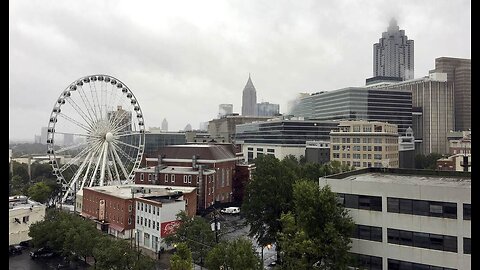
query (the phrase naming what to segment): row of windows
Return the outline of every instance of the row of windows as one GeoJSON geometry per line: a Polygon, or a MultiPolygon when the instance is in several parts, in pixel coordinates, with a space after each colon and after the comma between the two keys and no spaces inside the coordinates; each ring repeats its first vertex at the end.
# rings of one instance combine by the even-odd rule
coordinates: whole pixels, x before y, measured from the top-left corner
{"type": "Polygon", "coordinates": [[[157,231],[161,230],[160,229],[159,223],[160,222],[149,219],[138,216],[137,217],[137,221],[136,223],[142,226],[144,226],[152,229],[156,229],[157,231]],[[156,224],[156,228],[155,227],[156,224]]]}
{"type": "Polygon", "coordinates": [[[349,253],[352,257],[353,262],[351,266],[359,269],[370,270],[383,270],[382,257],[372,256],[361,254],[353,253],[349,253]]]}
{"type": "Polygon", "coordinates": [[[430,265],[414,263],[412,262],[403,261],[392,259],[388,259],[388,270],[457,270],[455,269],[449,268],[430,265]]]}
{"type": "Polygon", "coordinates": [[[455,219],[457,218],[457,204],[455,203],[441,202],[435,201],[417,200],[387,197],[387,212],[417,215],[426,216],[439,217],[455,219]]]}
{"type": "Polygon", "coordinates": [[[339,203],[343,205],[347,208],[362,209],[367,210],[378,211],[382,211],[382,198],[378,196],[359,195],[351,194],[338,193],[339,203]]]}
{"type": "Polygon", "coordinates": [[[152,205],[141,202],[138,202],[137,205],[137,210],[140,211],[145,212],[152,213],[152,209],[153,210],[153,214],[159,215],[160,213],[160,207],[152,206],[152,205]]]}
{"type": "Polygon", "coordinates": [[[369,226],[365,225],[360,225],[356,224],[355,227],[352,237],[353,238],[367,240],[373,241],[382,242],[382,227],[369,226]]]}
{"type": "Polygon", "coordinates": [[[388,243],[423,248],[452,252],[457,252],[457,237],[453,236],[442,235],[427,233],[415,232],[388,228],[387,233],[388,243]]]}

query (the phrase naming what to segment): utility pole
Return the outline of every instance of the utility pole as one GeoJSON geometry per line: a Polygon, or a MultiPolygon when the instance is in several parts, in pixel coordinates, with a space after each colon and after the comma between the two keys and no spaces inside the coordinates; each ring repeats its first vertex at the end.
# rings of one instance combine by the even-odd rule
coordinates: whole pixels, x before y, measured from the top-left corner
{"type": "Polygon", "coordinates": [[[77,187],[77,183],[75,180],[74,185],[74,203],[73,201],[74,205],[74,214],[76,214],[76,203],[77,187]]]}

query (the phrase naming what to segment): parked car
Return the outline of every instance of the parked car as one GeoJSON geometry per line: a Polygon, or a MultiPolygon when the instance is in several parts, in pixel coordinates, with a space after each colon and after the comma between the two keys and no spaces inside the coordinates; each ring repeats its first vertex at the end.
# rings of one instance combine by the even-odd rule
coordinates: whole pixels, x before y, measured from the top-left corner
{"type": "Polygon", "coordinates": [[[9,255],[13,255],[20,254],[22,253],[23,247],[19,245],[10,245],[9,248],[9,255]]]}
{"type": "Polygon", "coordinates": [[[35,251],[31,251],[30,253],[30,257],[33,259],[38,258],[46,258],[54,256],[55,253],[51,249],[44,247],[42,247],[35,251]]]}
{"type": "Polygon", "coordinates": [[[228,208],[224,208],[219,212],[226,214],[239,214],[240,212],[240,208],[238,207],[226,207],[228,208]]]}

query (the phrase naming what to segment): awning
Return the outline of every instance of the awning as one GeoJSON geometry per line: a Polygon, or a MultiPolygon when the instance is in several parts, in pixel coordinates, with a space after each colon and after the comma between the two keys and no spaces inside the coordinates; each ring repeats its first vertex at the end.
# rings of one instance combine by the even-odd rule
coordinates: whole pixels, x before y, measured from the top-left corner
{"type": "Polygon", "coordinates": [[[109,227],[115,229],[117,231],[122,232],[126,229],[124,227],[111,223],[110,222],[109,227]]]}

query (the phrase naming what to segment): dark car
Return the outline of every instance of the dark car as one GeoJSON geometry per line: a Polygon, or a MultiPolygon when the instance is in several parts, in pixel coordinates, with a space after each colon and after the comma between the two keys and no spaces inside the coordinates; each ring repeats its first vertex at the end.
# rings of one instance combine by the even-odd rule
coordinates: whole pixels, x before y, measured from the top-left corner
{"type": "Polygon", "coordinates": [[[30,253],[30,257],[33,259],[38,258],[46,258],[54,256],[54,251],[48,248],[42,247],[35,251],[31,251],[30,253]]]}
{"type": "Polygon", "coordinates": [[[13,255],[20,254],[22,253],[23,247],[19,245],[10,245],[9,248],[9,255],[13,255]]]}

